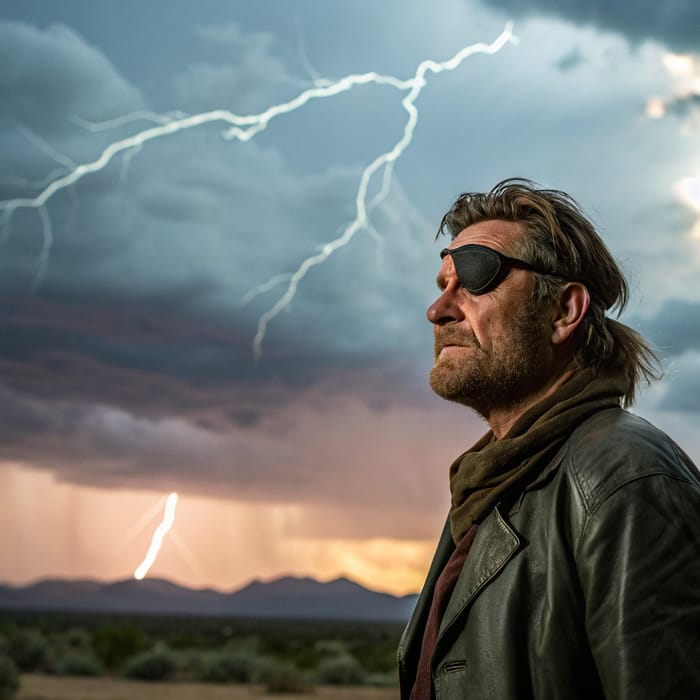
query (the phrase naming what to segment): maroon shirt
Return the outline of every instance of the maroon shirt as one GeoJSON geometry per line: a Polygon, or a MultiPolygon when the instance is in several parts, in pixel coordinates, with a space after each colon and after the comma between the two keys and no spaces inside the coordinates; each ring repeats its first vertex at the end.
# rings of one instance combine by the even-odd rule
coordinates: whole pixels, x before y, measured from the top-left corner
{"type": "Polygon", "coordinates": [[[431,661],[436,645],[440,625],[455,585],[464,565],[478,526],[474,523],[458,544],[437,580],[423,636],[420,655],[417,667],[416,679],[409,700],[431,700],[434,696],[431,669],[431,661]]]}

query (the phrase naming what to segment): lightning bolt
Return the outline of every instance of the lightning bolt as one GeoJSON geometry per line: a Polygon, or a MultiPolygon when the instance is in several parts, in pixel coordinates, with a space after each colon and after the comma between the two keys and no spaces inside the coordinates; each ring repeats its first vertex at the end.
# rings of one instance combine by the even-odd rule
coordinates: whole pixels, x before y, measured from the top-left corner
{"type": "MultiPolygon", "coordinates": [[[[355,216],[338,237],[323,244],[318,252],[306,258],[289,277],[286,289],[274,305],[261,315],[253,341],[253,350],[256,360],[260,358],[268,324],[291,303],[301,282],[311,268],[324,262],[336,251],[348,244],[358,231],[365,229],[376,239],[381,238],[369,223],[368,210],[379,204],[390,188],[393,166],[411,143],[418,120],[417,99],[427,83],[427,75],[456,70],[467,58],[476,54],[495,54],[508,43],[516,44],[518,40],[513,33],[512,24],[508,23],[501,34],[491,43],[478,42],[463,48],[446,61],[422,60],[411,78],[402,80],[394,76],[371,72],[350,75],[334,81],[316,79],[313,86],[303,91],[290,101],[274,105],[259,114],[239,115],[227,110],[219,109],[193,115],[176,112],[160,115],[145,110],[104,122],[94,123],[74,119],[84,128],[94,131],[101,131],[141,120],[151,121],[154,125],[108,145],[96,160],[73,165],[52,180],[33,197],[23,197],[0,201],[0,222],[4,235],[8,236],[14,212],[21,209],[35,209],[39,216],[43,238],[34,286],[38,287],[44,278],[49,261],[53,236],[51,221],[46,206],[55,194],[73,186],[83,178],[102,170],[119,155],[124,157],[122,176],[132,158],[147,142],[208,124],[220,122],[229,125],[223,135],[226,139],[246,142],[268,127],[274,119],[299,109],[312,100],[328,98],[367,84],[387,85],[406,93],[401,103],[408,116],[401,136],[391,149],[375,158],[362,172],[355,198],[355,216]],[[372,178],[380,171],[383,179],[380,194],[368,206],[367,195],[372,178]]],[[[279,276],[251,290],[253,296],[277,284],[279,276]]]]}
{"type": "Polygon", "coordinates": [[[174,522],[176,507],[178,500],[178,494],[172,491],[166,501],[163,519],[156,529],[152,537],[151,543],[144,559],[134,572],[134,578],[141,581],[147,574],[154,562],[161,548],[163,540],[165,536],[171,528],[174,522]]]}
{"type": "MultiPolygon", "coordinates": [[[[410,144],[418,121],[418,111],[415,105],[416,100],[427,83],[426,75],[429,71],[436,74],[457,69],[465,59],[477,53],[495,54],[509,42],[514,44],[518,41],[512,30],[512,24],[508,23],[502,33],[491,44],[477,43],[463,48],[450,59],[440,63],[427,59],[420,63],[411,79],[402,81],[392,76],[381,76],[372,73],[365,76],[373,76],[372,82],[385,82],[408,92],[401,103],[408,116],[402,136],[390,150],[376,157],[362,172],[355,198],[355,217],[345,228],[340,236],[324,244],[318,253],[305,258],[291,277],[286,290],[273,306],[261,315],[253,342],[253,349],[256,360],[261,359],[262,345],[269,322],[290,304],[296,294],[299,284],[311,268],[324,262],[338,249],[348,244],[359,230],[368,227],[367,191],[372,177],[378,172],[383,170],[383,181],[381,190],[373,205],[378,204],[389,191],[394,164],[410,144]]],[[[327,87],[342,86],[363,76],[349,76],[327,87]]],[[[379,235],[372,228],[373,235],[379,235]]]]}

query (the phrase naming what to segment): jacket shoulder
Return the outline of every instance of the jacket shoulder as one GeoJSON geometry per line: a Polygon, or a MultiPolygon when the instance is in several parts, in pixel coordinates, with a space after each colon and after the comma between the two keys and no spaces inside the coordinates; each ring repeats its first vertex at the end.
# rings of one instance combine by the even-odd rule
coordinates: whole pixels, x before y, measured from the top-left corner
{"type": "Polygon", "coordinates": [[[647,421],[620,408],[614,408],[602,411],[590,418],[575,430],[568,441],[562,465],[575,482],[586,509],[590,512],[616,491],[631,482],[648,477],[659,476],[687,482],[700,489],[700,474],[691,460],[671,438],[647,421]]]}

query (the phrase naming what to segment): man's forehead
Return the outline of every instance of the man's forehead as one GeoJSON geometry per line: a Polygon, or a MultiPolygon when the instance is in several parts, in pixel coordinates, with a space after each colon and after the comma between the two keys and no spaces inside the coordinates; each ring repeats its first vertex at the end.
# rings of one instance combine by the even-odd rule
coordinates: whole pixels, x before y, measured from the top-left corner
{"type": "Polygon", "coordinates": [[[459,232],[451,242],[448,248],[453,249],[468,244],[480,244],[504,252],[512,250],[513,245],[518,238],[522,237],[523,231],[519,223],[505,220],[484,220],[471,225],[459,232]]]}

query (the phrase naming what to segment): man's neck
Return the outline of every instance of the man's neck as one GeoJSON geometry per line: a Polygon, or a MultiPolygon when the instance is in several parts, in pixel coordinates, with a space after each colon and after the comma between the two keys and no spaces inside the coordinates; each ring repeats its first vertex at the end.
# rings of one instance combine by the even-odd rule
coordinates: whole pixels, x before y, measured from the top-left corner
{"type": "Polygon", "coordinates": [[[533,406],[552,394],[573,377],[578,372],[578,368],[568,366],[562,373],[537,391],[529,394],[522,399],[517,400],[502,408],[493,408],[486,417],[488,423],[494,435],[497,440],[503,438],[509,431],[518,419],[522,415],[533,406]]]}

